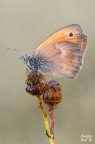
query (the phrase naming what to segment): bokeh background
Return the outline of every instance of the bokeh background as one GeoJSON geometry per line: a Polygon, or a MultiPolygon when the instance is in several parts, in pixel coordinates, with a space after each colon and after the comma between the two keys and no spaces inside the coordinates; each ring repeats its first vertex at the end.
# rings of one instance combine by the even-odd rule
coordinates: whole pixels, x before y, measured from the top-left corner
{"type": "MultiPolygon", "coordinates": [[[[69,24],[76,23],[81,25],[84,33],[88,36],[88,48],[84,60],[83,68],[78,74],[77,78],[73,80],[62,78],[56,79],[61,83],[62,87],[63,98],[61,103],[57,107],[55,111],[55,140],[56,144],[81,144],[80,137],[81,134],[93,136],[93,142],[84,142],[94,144],[95,142],[95,96],[95,0],[37,0],[0,0],[0,144],[32,144],[30,143],[39,144],[44,143],[49,144],[48,139],[45,134],[45,129],[43,121],[42,116],[38,108],[38,103],[36,98],[26,93],[25,88],[26,73],[25,68],[26,66],[19,61],[19,54],[15,52],[11,51],[7,51],[6,48],[10,47],[14,47],[19,49],[24,53],[31,54],[36,47],[45,39],[51,34],[55,31],[69,24]]],[[[44,108],[47,110],[47,107],[44,108]]],[[[47,77],[48,79],[51,77],[47,77]]]]}

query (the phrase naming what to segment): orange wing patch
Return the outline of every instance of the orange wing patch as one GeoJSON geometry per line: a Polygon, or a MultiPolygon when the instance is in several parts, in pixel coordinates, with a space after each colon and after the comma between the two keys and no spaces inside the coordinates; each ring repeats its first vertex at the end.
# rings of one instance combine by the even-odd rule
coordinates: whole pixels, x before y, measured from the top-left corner
{"type": "Polygon", "coordinates": [[[82,31],[80,26],[76,24],[74,24],[69,26],[68,26],[56,32],[47,39],[36,48],[37,49],[44,48],[55,43],[62,42],[63,41],[67,41],[75,43],[80,43],[81,41],[82,31]],[[73,35],[73,37],[70,37],[69,34],[72,33],[73,35]]]}

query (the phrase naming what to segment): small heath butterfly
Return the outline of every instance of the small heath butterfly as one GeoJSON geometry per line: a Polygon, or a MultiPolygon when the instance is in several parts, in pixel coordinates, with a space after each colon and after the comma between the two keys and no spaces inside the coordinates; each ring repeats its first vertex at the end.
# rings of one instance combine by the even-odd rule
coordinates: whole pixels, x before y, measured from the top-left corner
{"type": "Polygon", "coordinates": [[[20,58],[23,62],[27,64],[27,67],[31,70],[29,71],[34,71],[36,72],[40,70],[44,72],[49,72],[53,74],[54,76],[63,77],[74,78],[78,72],[82,64],[84,55],[86,49],[87,43],[87,38],[82,32],[81,26],[77,24],[73,24],[68,26],[67,26],[59,30],[53,34],[47,39],[43,42],[34,50],[33,54],[29,56],[30,55],[21,56],[20,58]]]}

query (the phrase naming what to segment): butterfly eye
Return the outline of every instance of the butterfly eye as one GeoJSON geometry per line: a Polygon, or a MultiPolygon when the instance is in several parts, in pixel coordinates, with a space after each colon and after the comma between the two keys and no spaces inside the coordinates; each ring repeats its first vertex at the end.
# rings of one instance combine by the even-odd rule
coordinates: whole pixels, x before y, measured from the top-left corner
{"type": "Polygon", "coordinates": [[[71,31],[69,34],[70,37],[73,37],[73,33],[71,31]]]}

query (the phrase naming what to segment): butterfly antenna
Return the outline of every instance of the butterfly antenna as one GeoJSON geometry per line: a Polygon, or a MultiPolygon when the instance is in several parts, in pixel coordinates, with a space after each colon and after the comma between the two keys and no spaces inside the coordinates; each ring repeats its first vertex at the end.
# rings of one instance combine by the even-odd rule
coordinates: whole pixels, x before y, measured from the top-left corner
{"type": "Polygon", "coordinates": [[[11,50],[16,52],[22,55],[27,55],[21,51],[17,48],[7,48],[8,51],[11,50]]]}
{"type": "Polygon", "coordinates": [[[7,48],[8,51],[11,50],[16,52],[20,54],[19,60],[22,62],[27,64],[30,57],[30,56],[24,53],[17,48],[7,48]]]}

